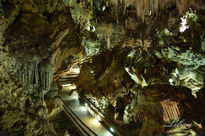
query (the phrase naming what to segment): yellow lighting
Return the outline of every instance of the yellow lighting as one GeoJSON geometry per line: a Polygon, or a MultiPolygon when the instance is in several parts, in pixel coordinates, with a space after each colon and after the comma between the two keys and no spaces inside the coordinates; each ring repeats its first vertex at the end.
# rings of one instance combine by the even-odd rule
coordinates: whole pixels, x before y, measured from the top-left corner
{"type": "Polygon", "coordinates": [[[76,89],[76,85],[73,85],[68,88],[72,89],[76,89]]]}
{"type": "Polygon", "coordinates": [[[106,135],[104,136],[114,136],[110,133],[106,133],[106,135]]]}
{"type": "Polygon", "coordinates": [[[73,73],[79,74],[80,72],[80,68],[74,68],[70,71],[73,73]]]}
{"type": "Polygon", "coordinates": [[[96,119],[99,121],[101,121],[101,119],[99,115],[96,115],[96,119]]]}
{"type": "Polygon", "coordinates": [[[65,84],[63,85],[62,86],[62,87],[69,90],[76,89],[76,85],[74,84],[65,84]]]}
{"type": "Polygon", "coordinates": [[[91,119],[91,121],[94,125],[99,126],[100,125],[99,121],[95,119],[91,119]]]}
{"type": "Polygon", "coordinates": [[[66,84],[62,85],[62,87],[67,87],[72,85],[70,84],[66,84]]]}

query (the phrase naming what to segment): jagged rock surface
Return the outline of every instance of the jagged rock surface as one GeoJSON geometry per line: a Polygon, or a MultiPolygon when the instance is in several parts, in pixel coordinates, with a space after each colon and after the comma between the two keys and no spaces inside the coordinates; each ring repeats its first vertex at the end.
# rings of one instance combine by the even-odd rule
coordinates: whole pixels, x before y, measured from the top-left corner
{"type": "Polygon", "coordinates": [[[199,9],[204,8],[204,0],[168,0],[164,1],[160,0],[95,0],[78,1],[74,0],[0,0],[0,86],[1,110],[0,123],[4,130],[14,134],[25,135],[56,135],[52,123],[48,120],[53,118],[53,113],[58,112],[61,105],[56,97],[56,90],[53,86],[53,74],[58,72],[58,70],[66,69],[73,59],[77,58],[81,55],[93,55],[89,62],[84,63],[81,68],[81,72],[76,83],[80,95],[86,95],[91,101],[95,101],[97,106],[120,128],[123,127],[124,131],[118,130],[124,135],[151,135],[162,135],[164,131],[164,124],[174,118],[164,118],[163,111],[163,107],[171,117],[179,117],[171,112],[179,107],[180,117],[185,118],[188,123],[192,121],[199,123],[204,123],[204,89],[202,89],[204,82],[205,64],[204,55],[205,46],[204,29],[204,11],[199,9]],[[197,21],[193,21],[189,18],[187,27],[190,26],[184,33],[180,33],[180,18],[189,7],[194,7],[194,12],[198,17],[197,21]],[[193,111],[201,111],[198,115],[193,111]],[[172,101],[167,104],[166,101],[172,101]],[[170,103],[175,106],[169,106],[170,103]],[[169,109],[164,107],[172,107],[169,109]],[[191,92],[196,98],[191,95],[191,92]]]}
{"type": "MultiPolygon", "coordinates": [[[[149,36],[143,35],[144,39],[140,39],[136,36],[131,38],[124,37],[123,42],[119,42],[112,50],[107,50],[99,53],[91,58],[91,61],[83,64],[81,71],[76,83],[81,95],[87,94],[87,97],[93,101],[102,101],[102,96],[106,98],[108,103],[106,108],[98,103],[95,105],[102,109],[107,116],[113,118],[113,122],[119,126],[117,127],[125,127],[123,135],[162,135],[164,132],[164,125],[170,121],[181,118],[185,119],[187,123],[194,121],[198,123],[203,123],[203,117],[205,109],[199,105],[204,105],[202,101],[197,98],[203,98],[204,74],[204,65],[203,36],[204,28],[203,11],[197,13],[199,18],[194,22],[189,22],[189,28],[184,32],[179,32],[180,29],[171,32],[167,29],[163,29],[160,31],[153,32],[156,36],[149,36]],[[168,117],[165,117],[165,109],[167,113],[168,117]],[[199,113],[194,111],[202,111],[199,113]],[[198,91],[201,93],[196,93],[198,91]]],[[[186,133],[195,133],[190,127],[186,133]]],[[[169,28],[176,25],[174,22],[169,28]]]]}
{"type": "MultiPolygon", "coordinates": [[[[65,58],[69,56],[77,56],[80,51],[81,32],[79,31],[79,27],[74,22],[72,18],[68,7],[61,0],[39,1],[23,1],[14,0],[4,1],[0,1],[0,45],[0,74],[1,72],[0,83],[1,88],[0,90],[1,98],[0,110],[1,114],[0,119],[0,124],[2,129],[12,134],[21,135],[28,135],[26,136],[35,135],[37,136],[42,135],[57,135],[54,129],[51,121],[49,121],[52,111],[51,106],[44,99],[45,94],[51,89],[51,85],[53,81],[53,75],[62,65],[65,58]]],[[[53,101],[57,101],[56,96],[52,96],[46,95],[46,98],[53,97],[53,101]]],[[[56,106],[53,107],[55,110],[56,106]]]]}

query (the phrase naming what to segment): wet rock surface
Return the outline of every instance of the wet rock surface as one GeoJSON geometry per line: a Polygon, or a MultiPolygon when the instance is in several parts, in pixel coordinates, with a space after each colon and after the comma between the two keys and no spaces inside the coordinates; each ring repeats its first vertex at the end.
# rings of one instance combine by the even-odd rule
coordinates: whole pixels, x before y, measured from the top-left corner
{"type": "MultiPolygon", "coordinates": [[[[65,58],[80,53],[78,41],[80,37],[79,27],[75,25],[68,8],[64,5],[63,1],[14,1],[0,1],[1,8],[0,45],[0,72],[2,73],[0,78],[1,94],[1,103],[0,107],[1,114],[0,121],[1,129],[9,133],[16,135],[57,135],[53,126],[53,124],[50,120],[50,113],[55,109],[58,102],[57,96],[58,87],[57,89],[50,84],[53,82],[53,75],[61,66],[65,58]],[[46,99],[52,99],[53,103],[49,104],[46,99]],[[51,91],[47,94],[50,89],[51,91]]],[[[61,107],[59,104],[57,107],[61,107]]]]}
{"type": "MultiPolygon", "coordinates": [[[[171,32],[167,29],[164,29],[155,33],[155,37],[148,39],[138,40],[137,37],[132,39],[128,38],[114,47],[112,50],[103,51],[92,57],[90,61],[83,64],[81,68],[81,72],[78,77],[76,84],[81,95],[85,95],[91,101],[109,116],[112,121],[120,128],[123,126],[127,131],[123,135],[161,135],[167,131],[164,127],[166,123],[172,123],[173,120],[185,119],[185,123],[190,123],[194,121],[198,123],[202,123],[204,113],[203,102],[198,99],[199,97],[196,92],[201,93],[203,92],[204,78],[203,62],[205,57],[201,47],[202,46],[200,35],[203,35],[203,24],[200,18],[195,22],[190,22],[190,27],[184,32],[171,32]],[[102,98],[105,97],[107,102],[106,106],[102,104],[102,98]],[[167,120],[165,117],[163,110],[167,110],[168,118],[167,120]],[[163,101],[167,99],[172,101],[169,103],[163,101]],[[179,113],[174,112],[178,109],[179,113]],[[197,113],[194,111],[201,111],[197,113]],[[166,108],[168,105],[169,109],[166,108]]],[[[194,133],[198,133],[198,130],[189,127],[187,133],[193,134],[194,133]]],[[[199,18],[203,12],[197,12],[199,18]]],[[[183,133],[181,128],[180,132],[178,133],[183,133]]]]}

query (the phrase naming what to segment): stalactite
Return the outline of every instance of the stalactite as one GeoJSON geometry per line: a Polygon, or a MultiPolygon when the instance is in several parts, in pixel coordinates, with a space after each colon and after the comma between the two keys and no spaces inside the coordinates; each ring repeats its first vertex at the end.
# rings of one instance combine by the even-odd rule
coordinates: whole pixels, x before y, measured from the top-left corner
{"type": "Polygon", "coordinates": [[[23,86],[24,90],[28,92],[32,92],[37,88],[39,79],[38,64],[38,62],[36,61],[32,62],[30,62],[27,64],[23,66],[22,81],[23,86]]]}
{"type": "MultiPolygon", "coordinates": [[[[115,6],[113,7],[119,7],[118,4],[121,4],[121,7],[123,7],[123,9],[122,13],[125,15],[127,6],[128,7],[131,6],[135,7],[137,16],[142,18],[142,20],[144,20],[144,16],[149,14],[150,12],[150,11],[154,14],[158,15],[158,11],[170,8],[171,7],[175,4],[178,9],[181,16],[191,5],[195,6],[200,5],[200,1],[188,0],[123,0],[123,1],[118,3],[118,0],[111,0],[111,4],[115,6]]],[[[119,12],[119,9],[118,10],[119,12]]]]}
{"type": "Polygon", "coordinates": [[[90,4],[92,10],[93,8],[93,0],[90,0],[90,4]]]}
{"type": "Polygon", "coordinates": [[[143,121],[140,113],[137,112],[137,117],[140,123],[143,123],[143,121]]]}
{"type": "Polygon", "coordinates": [[[136,15],[144,20],[144,18],[145,16],[150,14],[150,12],[155,15],[158,15],[158,12],[161,10],[165,10],[174,6],[175,4],[179,12],[180,16],[181,15],[191,6],[196,6],[201,7],[203,6],[202,1],[203,0],[111,0],[107,1],[103,0],[88,0],[80,3],[83,4],[83,7],[88,7],[92,10],[96,9],[100,11],[105,3],[107,7],[112,5],[113,10],[112,10],[116,17],[117,18],[120,14],[121,13],[124,15],[126,15],[127,11],[127,7],[135,8],[136,12],[136,15]]]}
{"type": "Polygon", "coordinates": [[[107,38],[107,49],[110,49],[110,38],[107,38]]]}
{"type": "Polygon", "coordinates": [[[35,91],[48,91],[50,88],[50,84],[52,83],[53,77],[53,68],[51,64],[49,63],[43,62],[39,67],[39,62],[37,58],[33,57],[34,59],[33,61],[26,63],[23,67],[22,77],[21,77],[24,90],[28,93],[33,93],[35,91]],[[40,87],[42,88],[39,88],[40,87]]]}
{"type": "Polygon", "coordinates": [[[26,87],[27,83],[25,82],[27,82],[26,78],[27,72],[27,67],[23,67],[23,68],[22,72],[23,70],[22,77],[22,82],[24,90],[27,90],[27,85],[26,87]]]}
{"type": "Polygon", "coordinates": [[[53,68],[51,64],[47,61],[46,62],[42,62],[42,64],[41,64],[39,69],[40,77],[41,87],[42,85],[41,91],[48,91],[50,88],[51,82],[52,84],[53,76],[53,68]]]}
{"type": "MultiPolygon", "coordinates": [[[[39,81],[39,77],[38,64],[39,63],[35,62],[35,69],[34,73],[35,77],[34,79],[35,79],[34,83],[36,84],[34,85],[37,85],[39,81]]],[[[36,89],[36,86],[35,87],[36,89]]]]}

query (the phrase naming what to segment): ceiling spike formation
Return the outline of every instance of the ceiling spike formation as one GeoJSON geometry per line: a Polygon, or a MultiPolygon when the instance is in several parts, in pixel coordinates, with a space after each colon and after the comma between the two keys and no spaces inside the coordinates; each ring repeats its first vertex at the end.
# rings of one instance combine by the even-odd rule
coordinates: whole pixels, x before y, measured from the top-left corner
{"type": "Polygon", "coordinates": [[[185,11],[186,10],[191,6],[196,6],[200,4],[200,1],[192,0],[124,0],[124,9],[125,11],[127,7],[132,6],[133,3],[135,8],[137,16],[142,18],[142,20],[144,20],[144,16],[147,15],[155,14],[157,15],[160,10],[162,10],[173,7],[175,4],[178,10],[179,10],[179,14],[182,15],[185,11]]]}
{"type": "Polygon", "coordinates": [[[29,65],[25,65],[23,66],[22,81],[24,90],[28,92],[33,92],[33,90],[34,90],[38,87],[39,77],[38,63],[36,60],[35,62],[31,62],[27,64],[29,65]]]}
{"type": "Polygon", "coordinates": [[[37,89],[38,89],[41,84],[40,92],[41,91],[48,91],[50,88],[50,84],[52,83],[53,77],[53,68],[51,64],[47,63],[44,62],[39,65],[38,61],[35,61],[28,63],[28,65],[23,65],[22,81],[24,90],[29,93],[31,93],[37,89]]]}
{"type": "MultiPolygon", "coordinates": [[[[86,2],[82,2],[82,4],[85,4],[85,7],[89,7],[92,9],[102,10],[105,5],[110,5],[110,4],[114,6],[114,8],[113,8],[115,12],[121,12],[125,15],[127,13],[127,9],[128,7],[132,7],[132,9],[135,9],[136,13],[136,15],[144,20],[144,17],[147,15],[158,15],[158,12],[161,10],[167,9],[176,6],[179,11],[179,14],[182,15],[188,8],[192,6],[196,7],[200,7],[204,4],[201,3],[204,3],[203,0],[89,0],[86,2]]],[[[119,13],[116,13],[116,15],[119,15],[119,13]]]]}
{"type": "Polygon", "coordinates": [[[49,61],[45,61],[47,62],[42,62],[40,65],[40,73],[39,71],[40,75],[41,87],[42,87],[41,90],[43,91],[47,91],[51,88],[50,87],[53,80],[53,68],[49,61]]]}

